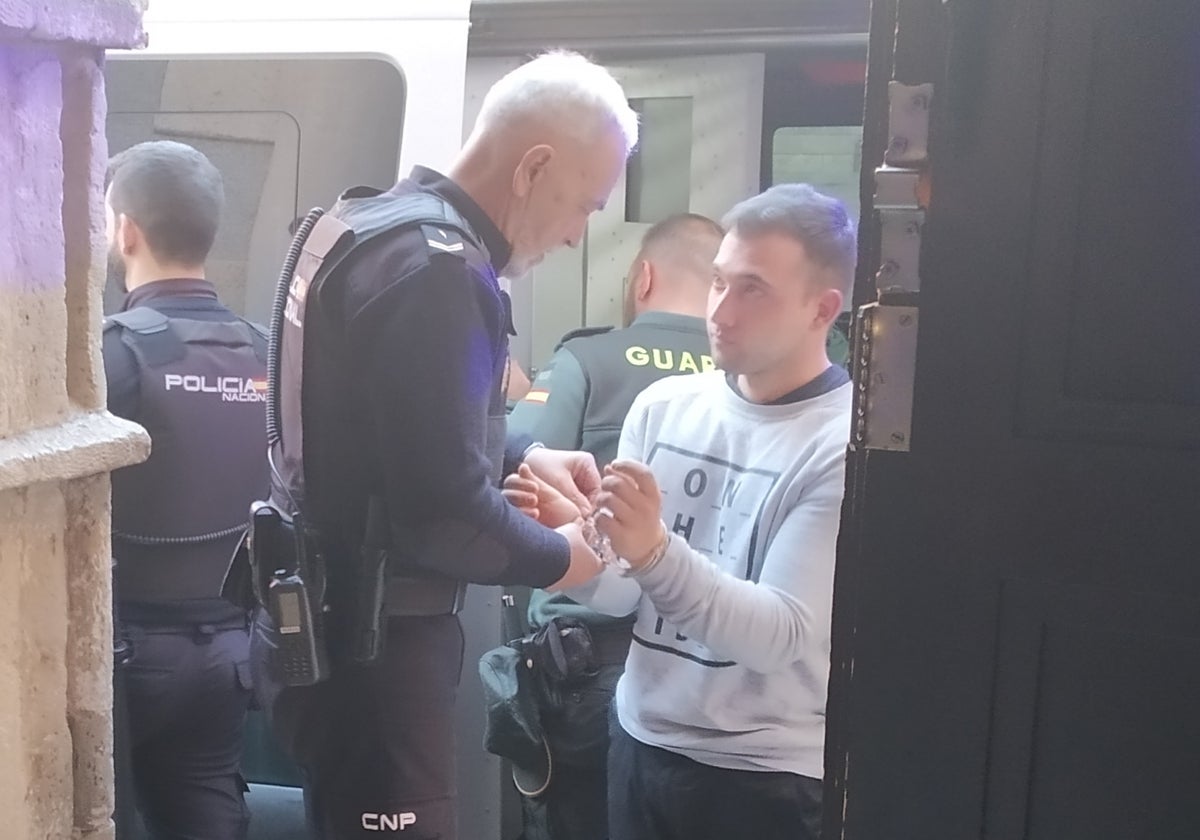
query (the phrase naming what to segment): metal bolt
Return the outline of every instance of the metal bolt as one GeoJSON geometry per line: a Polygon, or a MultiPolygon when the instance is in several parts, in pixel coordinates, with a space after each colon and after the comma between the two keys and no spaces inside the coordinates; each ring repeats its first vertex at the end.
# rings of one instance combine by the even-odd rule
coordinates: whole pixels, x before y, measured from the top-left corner
{"type": "Polygon", "coordinates": [[[906,439],[906,437],[903,433],[899,432],[893,432],[890,437],[892,442],[897,444],[904,443],[906,439]]]}
{"type": "Polygon", "coordinates": [[[902,315],[899,319],[899,325],[904,327],[908,327],[912,324],[914,319],[911,315],[902,315]]]}

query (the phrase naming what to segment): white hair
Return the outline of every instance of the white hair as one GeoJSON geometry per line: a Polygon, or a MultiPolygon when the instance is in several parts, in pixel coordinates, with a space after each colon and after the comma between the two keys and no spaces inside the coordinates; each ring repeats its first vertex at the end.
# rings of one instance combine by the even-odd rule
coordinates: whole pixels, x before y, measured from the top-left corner
{"type": "Polygon", "coordinates": [[[636,146],[638,137],[638,116],[630,106],[620,85],[608,70],[577,53],[557,50],[542,54],[508,73],[493,85],[485,97],[477,119],[476,130],[530,118],[547,119],[576,136],[587,139],[594,138],[604,129],[617,129],[624,140],[627,154],[636,146]]]}

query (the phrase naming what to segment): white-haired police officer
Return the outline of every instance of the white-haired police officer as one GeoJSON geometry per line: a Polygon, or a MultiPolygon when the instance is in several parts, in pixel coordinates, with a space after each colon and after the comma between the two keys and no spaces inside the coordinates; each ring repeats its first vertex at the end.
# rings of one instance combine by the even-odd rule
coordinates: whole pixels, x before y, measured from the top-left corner
{"type": "Polygon", "coordinates": [[[598,573],[601,563],[575,524],[553,531],[523,517],[500,493],[500,476],[521,462],[584,504],[600,483],[592,457],[535,446],[531,438],[505,438],[505,380],[512,318],[497,276],[520,277],[555,246],[579,244],[589,215],[605,203],[636,140],[636,117],[609,73],[577,55],[557,52],[535,59],[502,78],[487,95],[472,136],[446,175],[421,167],[387,192],[351,190],[303,236],[278,320],[280,439],[271,454],[278,473],[270,499],[309,560],[294,559],[311,579],[271,572],[288,558],[270,556],[258,537],[251,552],[264,609],[256,619],[251,651],[261,701],[280,742],[304,769],[306,803],[313,837],[343,840],[403,829],[405,838],[457,838],[453,714],[464,641],[458,615],[466,582],[560,587],[580,584],[598,573]],[[329,655],[301,662],[291,657],[307,619],[293,608],[307,603],[329,655]],[[373,591],[376,569],[383,583],[373,591]]]}

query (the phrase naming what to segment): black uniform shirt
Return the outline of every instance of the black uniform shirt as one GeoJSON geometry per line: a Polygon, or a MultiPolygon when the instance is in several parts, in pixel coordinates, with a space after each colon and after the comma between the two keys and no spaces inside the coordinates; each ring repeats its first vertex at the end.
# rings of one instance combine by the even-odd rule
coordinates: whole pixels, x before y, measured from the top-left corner
{"type": "Polygon", "coordinates": [[[564,575],[570,558],[567,540],[518,513],[499,493],[499,475],[514,468],[531,437],[510,439],[504,451],[504,386],[511,318],[507,296],[498,288],[497,273],[509,262],[510,246],[481,208],[459,187],[435,171],[419,167],[392,192],[428,191],[451,203],[469,223],[486,249],[489,260],[458,246],[452,231],[435,248],[424,227],[382,235],[360,247],[309,302],[305,321],[304,452],[307,493],[316,510],[325,511],[321,524],[333,547],[355,545],[361,537],[367,494],[384,496],[391,519],[392,554],[398,565],[478,583],[547,586],[564,575]]]}

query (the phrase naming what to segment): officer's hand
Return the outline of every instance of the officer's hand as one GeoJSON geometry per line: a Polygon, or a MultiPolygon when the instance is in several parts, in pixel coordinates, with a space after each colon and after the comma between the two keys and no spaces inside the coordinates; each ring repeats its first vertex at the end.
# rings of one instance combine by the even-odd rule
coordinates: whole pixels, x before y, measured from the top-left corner
{"type": "Polygon", "coordinates": [[[567,571],[558,581],[545,589],[549,592],[555,592],[583,585],[590,581],[603,570],[604,564],[587,543],[579,523],[574,522],[555,529],[567,538],[570,546],[570,561],[567,571]]]}
{"type": "Polygon", "coordinates": [[[522,464],[515,473],[506,478],[502,492],[509,501],[528,515],[548,527],[554,528],[582,519],[585,514],[573,503],[547,483],[536,477],[527,465],[522,464]]]}
{"type": "Polygon", "coordinates": [[[618,460],[607,466],[596,503],[601,512],[595,519],[597,529],[609,537],[614,550],[635,570],[643,567],[653,559],[666,538],[666,530],[661,519],[661,495],[654,476],[647,466],[636,461],[618,460]]]}
{"type": "Polygon", "coordinates": [[[548,483],[534,476],[529,467],[523,464],[519,469],[526,472],[536,484],[537,492],[538,519],[542,524],[552,528],[557,528],[568,523],[581,521],[590,511],[590,504],[585,511],[548,483]]]}
{"type": "Polygon", "coordinates": [[[504,498],[526,516],[535,520],[539,520],[538,489],[538,482],[523,464],[516,473],[511,474],[505,478],[501,491],[504,498]]]}
{"type": "Polygon", "coordinates": [[[560,450],[538,447],[529,452],[524,461],[536,476],[561,493],[585,515],[592,510],[590,499],[600,490],[600,477],[593,456],[586,452],[560,450]]]}

